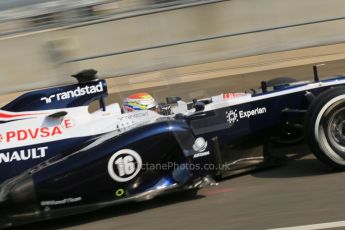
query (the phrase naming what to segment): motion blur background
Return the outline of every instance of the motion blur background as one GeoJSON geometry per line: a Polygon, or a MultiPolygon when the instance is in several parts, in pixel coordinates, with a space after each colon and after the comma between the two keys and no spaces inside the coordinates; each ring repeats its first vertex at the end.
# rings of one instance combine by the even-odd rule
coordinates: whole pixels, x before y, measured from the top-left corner
{"type": "MultiPolygon", "coordinates": [[[[100,77],[107,78],[110,94],[109,102],[119,102],[130,93],[137,91],[147,91],[161,102],[167,96],[180,96],[185,100],[204,97],[220,93],[258,87],[261,81],[281,76],[290,76],[301,80],[312,79],[312,64],[327,63],[319,69],[320,77],[345,73],[345,0],[0,0],[0,105],[6,104],[21,91],[75,82],[69,75],[90,67],[98,70],[100,77]]],[[[257,172],[237,178],[221,181],[219,186],[201,191],[196,199],[186,198],[180,194],[174,197],[113,208],[108,210],[40,223],[30,227],[24,225],[22,229],[150,229],[205,229],[263,229],[321,223],[344,220],[344,172],[333,173],[310,154],[286,167],[257,172]]],[[[301,155],[309,153],[308,148],[297,146],[291,153],[301,155]]]]}
{"type": "Polygon", "coordinates": [[[344,58],[345,47],[341,44],[345,39],[345,1],[339,0],[161,0],[1,0],[0,7],[0,93],[4,94],[37,88],[74,82],[68,76],[81,70],[91,68],[98,70],[101,77],[115,77],[108,81],[111,93],[119,93],[146,88],[179,84],[257,71],[303,64],[344,58]]]}

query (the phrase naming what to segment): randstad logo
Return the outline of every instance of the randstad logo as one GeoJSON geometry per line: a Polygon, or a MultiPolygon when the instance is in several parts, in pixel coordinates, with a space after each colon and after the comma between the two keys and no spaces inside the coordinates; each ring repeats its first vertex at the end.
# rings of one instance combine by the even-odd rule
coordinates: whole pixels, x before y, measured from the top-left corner
{"type": "Polygon", "coordinates": [[[71,90],[66,92],[56,93],[58,94],[51,95],[48,97],[43,97],[39,100],[44,101],[48,104],[53,102],[53,99],[57,101],[70,99],[71,98],[79,97],[85,95],[95,94],[96,93],[103,92],[103,86],[102,82],[98,82],[100,83],[96,85],[87,86],[83,87],[78,86],[75,90],[71,90]]]}

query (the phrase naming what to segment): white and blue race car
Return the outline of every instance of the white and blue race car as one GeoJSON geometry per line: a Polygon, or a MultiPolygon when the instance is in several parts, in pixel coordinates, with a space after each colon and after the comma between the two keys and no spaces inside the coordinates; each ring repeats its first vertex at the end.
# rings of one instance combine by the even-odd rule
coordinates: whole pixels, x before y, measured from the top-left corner
{"type": "Polygon", "coordinates": [[[338,169],[345,169],[345,76],[337,76],[327,80],[320,81],[315,70],[314,82],[296,82],[290,79],[282,78],[262,83],[260,88],[243,93],[227,93],[187,103],[176,97],[169,97],[160,112],[149,110],[135,111],[125,114],[118,103],[106,105],[104,101],[107,94],[106,81],[96,79],[96,71],[86,70],[74,76],[79,80],[76,84],[27,92],[0,109],[0,226],[5,227],[88,211],[123,202],[146,200],[165,193],[187,190],[195,191],[205,186],[214,184],[213,176],[226,176],[237,170],[241,170],[249,165],[272,160],[271,151],[261,151],[259,155],[251,151],[254,147],[273,142],[282,144],[294,144],[306,138],[312,152],[323,162],[329,166],[338,169]],[[88,107],[95,101],[99,101],[99,109],[91,114],[88,107]]]}

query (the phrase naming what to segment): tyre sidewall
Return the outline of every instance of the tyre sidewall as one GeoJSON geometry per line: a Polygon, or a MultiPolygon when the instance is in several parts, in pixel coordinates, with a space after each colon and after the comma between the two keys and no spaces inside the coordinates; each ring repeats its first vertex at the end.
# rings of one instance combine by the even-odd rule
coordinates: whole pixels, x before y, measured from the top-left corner
{"type": "Polygon", "coordinates": [[[305,121],[305,132],[306,140],[311,150],[316,157],[321,161],[327,165],[335,169],[344,170],[345,168],[345,158],[342,163],[337,162],[328,155],[324,151],[320,145],[320,141],[317,136],[316,128],[318,128],[322,121],[321,119],[325,111],[331,106],[335,103],[340,100],[345,100],[345,87],[337,87],[335,88],[329,89],[317,96],[315,100],[310,106],[306,114],[305,121]],[[336,98],[339,98],[331,104],[328,103],[336,98]]]}

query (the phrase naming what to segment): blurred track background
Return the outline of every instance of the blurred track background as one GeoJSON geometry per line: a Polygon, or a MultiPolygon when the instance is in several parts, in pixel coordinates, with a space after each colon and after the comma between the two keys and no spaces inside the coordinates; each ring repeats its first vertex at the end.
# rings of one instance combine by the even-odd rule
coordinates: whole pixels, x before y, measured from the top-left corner
{"type": "MultiPolygon", "coordinates": [[[[0,62],[1,106],[15,97],[22,91],[74,82],[67,76],[87,68],[97,68],[100,77],[107,78],[110,94],[108,102],[119,102],[132,92],[147,91],[161,101],[167,96],[177,95],[186,100],[214,95],[224,92],[241,91],[259,86],[261,81],[283,76],[293,77],[300,80],[312,79],[312,64],[325,63],[320,69],[320,77],[345,74],[345,2],[341,0],[222,0],[189,1],[119,0],[115,1],[85,0],[72,1],[56,0],[46,1],[40,0],[0,2],[0,62]]],[[[330,171],[311,155],[305,146],[291,149],[291,153],[300,153],[305,157],[290,162],[285,166],[248,174],[222,181],[218,187],[203,189],[195,199],[180,194],[137,204],[126,204],[86,214],[25,226],[19,229],[214,229],[265,229],[345,220],[343,196],[345,189],[343,181],[344,174],[330,171]]]]}
{"type": "MultiPolygon", "coordinates": [[[[241,67],[251,67],[295,60],[301,60],[313,57],[333,55],[342,55],[345,46],[340,45],[332,49],[327,46],[345,42],[345,34],[342,30],[345,26],[345,2],[341,0],[274,0],[180,1],[128,0],[114,1],[86,0],[70,1],[56,0],[37,4],[4,10],[1,27],[5,31],[0,38],[0,75],[1,93],[5,94],[35,88],[74,82],[68,75],[87,68],[94,68],[98,70],[101,77],[120,77],[127,88],[136,86],[136,81],[146,81],[147,77],[141,75],[133,79],[133,74],[155,72],[161,85],[180,82],[186,73],[182,67],[195,66],[194,70],[187,69],[187,73],[202,71],[198,65],[232,59],[237,62],[223,63],[223,67],[232,70],[241,67]],[[84,9],[89,8],[89,13],[84,16],[74,16],[66,13],[84,9]],[[112,13],[99,11],[108,5],[104,2],[113,3],[116,10],[112,13]],[[297,50],[324,45],[324,50],[305,52],[297,50]],[[5,26],[9,23],[17,23],[13,30],[5,26]],[[137,7],[127,11],[128,6],[137,7]],[[273,53],[277,55],[260,56],[273,53]],[[47,23],[42,27],[41,22],[47,23]],[[172,69],[181,71],[168,71],[172,69]],[[56,12],[51,12],[53,8],[56,12]]],[[[211,76],[209,64],[202,69],[211,76]]],[[[113,86],[122,89],[123,83],[113,86]]],[[[152,87],[148,83],[143,87],[152,87]]]]}

